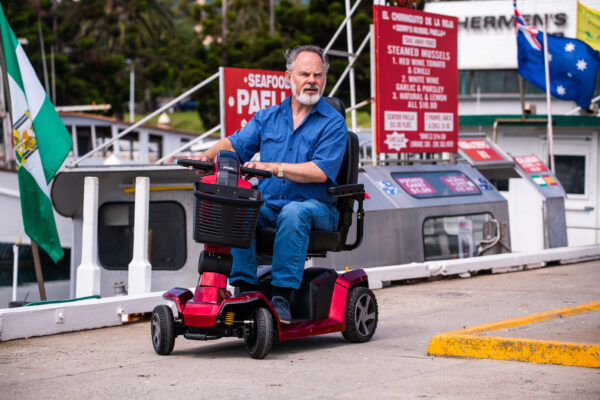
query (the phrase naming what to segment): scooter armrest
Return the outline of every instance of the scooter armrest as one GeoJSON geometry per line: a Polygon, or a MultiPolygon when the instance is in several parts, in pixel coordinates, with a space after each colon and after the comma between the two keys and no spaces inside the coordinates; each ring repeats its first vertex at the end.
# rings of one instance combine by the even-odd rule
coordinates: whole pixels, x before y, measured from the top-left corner
{"type": "Polygon", "coordinates": [[[361,195],[364,196],[364,184],[346,184],[342,185],[332,186],[327,189],[328,195],[332,197],[344,197],[361,195]]]}

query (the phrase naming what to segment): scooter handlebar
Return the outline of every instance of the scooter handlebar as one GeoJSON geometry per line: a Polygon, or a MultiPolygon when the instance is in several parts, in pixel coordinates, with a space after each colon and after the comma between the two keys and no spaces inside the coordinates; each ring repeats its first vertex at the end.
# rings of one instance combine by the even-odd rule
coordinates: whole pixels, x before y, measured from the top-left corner
{"type": "MultiPolygon", "coordinates": [[[[214,168],[214,163],[212,162],[196,160],[197,159],[178,159],[176,164],[185,167],[193,167],[191,168],[207,171],[212,171],[214,168]]],[[[245,175],[260,177],[268,178],[272,176],[271,172],[266,170],[250,168],[245,167],[241,167],[241,173],[245,175]]]]}
{"type": "Polygon", "coordinates": [[[245,167],[241,167],[241,173],[245,175],[260,177],[266,178],[270,178],[273,174],[269,171],[260,169],[249,168],[245,167]]]}
{"type": "Polygon", "coordinates": [[[181,166],[188,167],[193,167],[191,168],[207,171],[212,171],[214,168],[214,164],[213,162],[203,161],[192,159],[178,159],[176,164],[181,166]]]}

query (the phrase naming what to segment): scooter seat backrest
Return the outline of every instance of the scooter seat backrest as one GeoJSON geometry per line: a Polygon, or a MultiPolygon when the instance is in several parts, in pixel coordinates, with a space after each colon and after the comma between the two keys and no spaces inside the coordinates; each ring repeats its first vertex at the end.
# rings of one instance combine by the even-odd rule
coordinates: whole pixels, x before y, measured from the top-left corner
{"type": "MultiPolygon", "coordinates": [[[[348,131],[348,135],[345,154],[336,179],[338,185],[356,183],[358,178],[358,166],[359,148],[358,137],[354,132],[348,131]]],[[[341,99],[334,97],[324,97],[328,104],[335,108],[345,119],[346,115],[344,105],[341,99]]]]}

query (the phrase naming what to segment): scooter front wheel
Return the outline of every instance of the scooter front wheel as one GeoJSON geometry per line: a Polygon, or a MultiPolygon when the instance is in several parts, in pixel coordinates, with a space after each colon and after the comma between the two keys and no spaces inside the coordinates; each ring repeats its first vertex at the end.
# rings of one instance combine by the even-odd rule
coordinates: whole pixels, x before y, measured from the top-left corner
{"type": "Polygon", "coordinates": [[[263,307],[259,307],[252,313],[252,319],[253,323],[248,328],[246,332],[245,339],[246,348],[248,353],[252,358],[259,359],[264,359],[269,353],[272,347],[274,332],[274,326],[273,317],[267,309],[263,307]]]}
{"type": "Polygon", "coordinates": [[[346,340],[353,343],[361,343],[370,340],[374,334],[377,326],[378,318],[378,306],[375,296],[371,290],[365,287],[358,286],[351,289],[348,298],[346,310],[346,330],[341,332],[346,340]]]}
{"type": "Polygon", "coordinates": [[[175,327],[173,314],[171,309],[166,305],[157,305],[153,311],[151,321],[151,336],[153,345],[155,352],[161,355],[169,355],[172,351],[174,347],[175,337],[175,327]]]}

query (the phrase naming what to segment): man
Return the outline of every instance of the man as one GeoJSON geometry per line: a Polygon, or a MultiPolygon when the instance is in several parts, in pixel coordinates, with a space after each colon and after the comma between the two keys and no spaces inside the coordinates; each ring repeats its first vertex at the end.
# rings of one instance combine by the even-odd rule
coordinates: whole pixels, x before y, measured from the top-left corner
{"type": "MultiPolygon", "coordinates": [[[[258,225],[276,227],[272,266],[273,306],[282,323],[291,323],[289,300],[292,289],[298,289],[301,282],[311,229],[333,231],[337,228],[338,212],[335,206],[335,200],[327,195],[327,187],[334,184],[344,155],[347,136],[347,128],[344,118],[321,97],[324,90],[328,65],[327,57],[318,46],[306,45],[286,51],[286,80],[291,84],[292,94],[281,103],[258,112],[244,128],[217,143],[197,158],[211,162],[219,150],[236,151],[246,167],[267,170],[273,172],[273,178],[260,179],[258,187],[266,201],[260,211],[258,225]],[[250,161],[256,152],[260,152],[260,161],[250,161]]],[[[257,290],[256,263],[256,249],[255,241],[250,249],[232,249],[233,264],[230,282],[242,291],[257,290]]]]}

